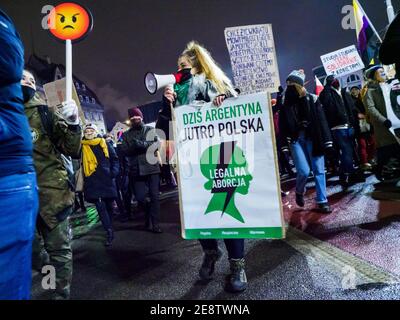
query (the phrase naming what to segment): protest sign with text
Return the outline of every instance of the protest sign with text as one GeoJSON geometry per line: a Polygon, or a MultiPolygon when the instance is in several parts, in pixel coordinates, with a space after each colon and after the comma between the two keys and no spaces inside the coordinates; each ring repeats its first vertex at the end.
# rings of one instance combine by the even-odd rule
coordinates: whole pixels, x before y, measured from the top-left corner
{"type": "Polygon", "coordinates": [[[355,46],[353,45],[348,47],[347,47],[325,55],[321,56],[321,60],[325,69],[327,75],[333,75],[338,78],[347,75],[351,74],[360,70],[364,69],[365,66],[355,46]]]}
{"type": "Polygon", "coordinates": [[[279,180],[275,143],[269,96],[265,92],[227,100],[218,108],[209,103],[202,106],[189,105],[174,109],[176,146],[178,154],[178,169],[182,231],[184,239],[264,238],[279,239],[284,237],[283,221],[279,180]]]}
{"type": "Polygon", "coordinates": [[[274,40],[272,28],[272,24],[257,25],[234,27],[225,29],[225,36],[226,42],[230,56],[235,84],[241,91],[242,94],[248,94],[266,91],[269,92],[277,92],[280,85],[280,80],[274,40]]]}

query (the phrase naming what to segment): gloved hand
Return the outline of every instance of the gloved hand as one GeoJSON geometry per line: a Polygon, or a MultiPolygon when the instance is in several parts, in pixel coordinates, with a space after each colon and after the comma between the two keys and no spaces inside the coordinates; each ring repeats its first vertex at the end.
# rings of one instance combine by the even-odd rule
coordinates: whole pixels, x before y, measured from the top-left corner
{"type": "Polygon", "coordinates": [[[282,99],[284,91],[284,88],[281,86],[279,86],[278,90],[279,90],[277,94],[277,99],[279,99],[277,100],[282,99]]]}
{"type": "Polygon", "coordinates": [[[390,129],[392,126],[392,124],[390,120],[388,119],[386,119],[383,124],[387,129],[390,129]]]}
{"type": "Polygon", "coordinates": [[[179,71],[175,74],[174,74],[177,85],[178,84],[182,83],[192,78],[191,70],[190,68],[186,68],[179,71]]]}
{"type": "Polygon", "coordinates": [[[79,125],[79,115],[78,108],[74,100],[69,100],[71,101],[64,101],[62,104],[63,107],[61,109],[61,115],[68,125],[79,125]]]}

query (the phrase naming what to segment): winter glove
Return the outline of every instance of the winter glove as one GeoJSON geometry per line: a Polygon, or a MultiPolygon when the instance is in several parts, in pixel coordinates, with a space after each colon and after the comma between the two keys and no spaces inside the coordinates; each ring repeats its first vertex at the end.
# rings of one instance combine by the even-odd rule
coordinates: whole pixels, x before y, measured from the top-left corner
{"type": "Polygon", "coordinates": [[[71,101],[66,101],[62,103],[62,107],[60,111],[63,118],[67,123],[68,125],[72,125],[74,126],[79,125],[79,117],[78,108],[74,100],[69,100],[71,101]]]}
{"type": "Polygon", "coordinates": [[[178,84],[182,83],[192,78],[191,70],[190,68],[186,68],[181,70],[175,74],[174,74],[177,85],[178,84]]]}
{"type": "Polygon", "coordinates": [[[279,86],[279,87],[278,91],[279,90],[277,94],[277,100],[282,100],[284,91],[284,88],[281,86],[279,86]]]}
{"type": "Polygon", "coordinates": [[[388,119],[386,119],[383,123],[384,126],[388,129],[390,129],[392,126],[392,122],[388,119]]]}

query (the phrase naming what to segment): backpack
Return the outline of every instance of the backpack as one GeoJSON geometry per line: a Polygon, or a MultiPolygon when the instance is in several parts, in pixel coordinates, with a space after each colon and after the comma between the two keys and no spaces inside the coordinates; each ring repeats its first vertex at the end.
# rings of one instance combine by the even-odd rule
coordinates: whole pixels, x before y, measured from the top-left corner
{"type": "Polygon", "coordinates": [[[58,152],[60,154],[64,169],[66,170],[68,177],[68,183],[71,191],[75,191],[76,187],[76,180],[71,157],[66,156],[59,150],[57,146],[57,142],[53,140],[54,138],[53,132],[54,115],[49,109],[47,105],[38,106],[38,110],[42,125],[45,133],[49,138],[55,148],[58,152]]]}

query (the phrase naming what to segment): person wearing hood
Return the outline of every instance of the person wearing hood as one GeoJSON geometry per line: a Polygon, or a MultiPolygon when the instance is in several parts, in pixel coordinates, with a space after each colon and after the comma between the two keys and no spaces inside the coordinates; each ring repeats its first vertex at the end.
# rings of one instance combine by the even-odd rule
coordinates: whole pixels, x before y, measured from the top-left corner
{"type": "Polygon", "coordinates": [[[376,65],[367,70],[366,75],[369,80],[367,93],[364,97],[364,103],[367,109],[368,114],[375,131],[377,154],[377,165],[375,170],[375,174],[378,179],[382,181],[384,180],[382,173],[384,167],[392,157],[398,158],[400,154],[400,147],[395,137],[390,130],[392,123],[388,118],[387,109],[394,107],[394,110],[400,108],[398,96],[400,95],[400,87],[398,79],[395,79],[389,83],[387,81],[387,75],[382,65],[376,65]]]}
{"type": "Polygon", "coordinates": [[[113,207],[113,203],[117,197],[116,178],[119,172],[119,161],[115,150],[110,143],[100,136],[97,126],[91,123],[87,123],[84,129],[84,137],[82,141],[82,162],[84,181],[84,195],[87,202],[95,204],[99,216],[102,224],[106,232],[106,236],[105,247],[111,246],[114,238],[114,233],[112,225],[113,207]]]}
{"type": "MultiPolygon", "coordinates": [[[[40,207],[36,226],[38,235],[44,241],[44,248],[49,255],[50,263],[56,269],[56,288],[53,294],[53,299],[68,299],[70,295],[70,286],[72,278],[72,257],[71,240],[69,234],[69,217],[73,210],[75,196],[72,181],[70,181],[63,157],[79,158],[81,147],[81,129],[77,106],[74,101],[64,102],[59,110],[55,112],[49,108],[36,91],[36,81],[32,72],[24,70],[21,82],[25,106],[25,113],[30,125],[34,147],[34,163],[36,170],[39,189],[39,197],[40,207]]],[[[43,248],[38,236],[34,241],[33,252],[33,258],[41,260],[43,248]]]]}
{"type": "Polygon", "coordinates": [[[340,153],[340,180],[342,187],[347,188],[352,182],[356,182],[355,176],[354,159],[353,160],[354,149],[355,131],[358,131],[357,111],[351,96],[345,89],[341,89],[339,80],[332,75],[329,75],[325,81],[325,86],[319,97],[326,115],[327,120],[336,144],[340,153]]]}
{"type": "Polygon", "coordinates": [[[133,108],[128,110],[131,126],[131,128],[122,135],[122,140],[120,146],[121,152],[128,158],[129,182],[136,199],[144,209],[145,213],[145,230],[155,233],[162,233],[159,223],[160,208],[159,197],[160,172],[160,166],[157,154],[160,144],[158,136],[153,128],[144,124],[143,119],[143,114],[139,108],[133,108]],[[146,189],[148,190],[150,201],[146,201],[146,189]]]}
{"type": "Polygon", "coordinates": [[[24,50],[22,42],[11,19],[0,9],[0,300],[30,300],[31,282],[31,267],[32,245],[38,208],[38,193],[36,175],[33,160],[33,147],[29,124],[25,116],[20,83],[24,65],[24,50]]]}
{"type": "Polygon", "coordinates": [[[287,77],[287,88],[284,95],[284,99],[283,103],[280,107],[280,124],[279,122],[282,151],[287,152],[291,150],[292,157],[294,161],[297,173],[296,184],[296,202],[299,207],[305,207],[304,195],[306,190],[307,180],[312,169],[315,178],[317,211],[323,213],[332,213],[328,203],[326,186],[325,163],[324,152],[332,148],[332,138],[325,115],[317,96],[308,93],[304,87],[305,75],[303,70],[295,70],[287,77]]]}

